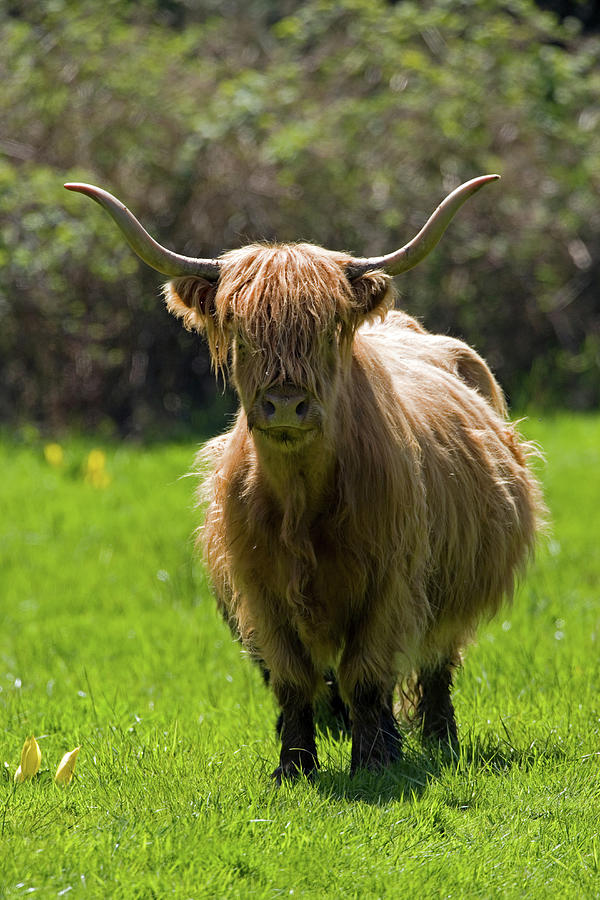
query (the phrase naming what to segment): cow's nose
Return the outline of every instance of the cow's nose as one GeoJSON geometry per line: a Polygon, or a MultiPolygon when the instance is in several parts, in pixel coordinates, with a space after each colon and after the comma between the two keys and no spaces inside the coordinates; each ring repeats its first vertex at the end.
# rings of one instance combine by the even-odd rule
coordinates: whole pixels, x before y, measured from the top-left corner
{"type": "Polygon", "coordinates": [[[269,427],[303,427],[308,414],[310,403],[308,394],[293,388],[284,387],[276,388],[268,389],[264,394],[261,403],[261,409],[265,425],[269,427]]]}

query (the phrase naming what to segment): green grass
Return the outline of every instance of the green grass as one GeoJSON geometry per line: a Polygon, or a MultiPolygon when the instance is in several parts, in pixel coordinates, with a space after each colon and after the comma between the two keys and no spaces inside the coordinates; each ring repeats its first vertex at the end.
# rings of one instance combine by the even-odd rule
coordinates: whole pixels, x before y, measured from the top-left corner
{"type": "Polygon", "coordinates": [[[268,779],[277,759],[273,701],[217,616],[204,575],[192,555],[192,480],[181,478],[191,463],[194,446],[106,447],[110,485],[96,489],[81,477],[93,442],[66,441],[64,466],[54,469],[45,461],[42,445],[5,439],[0,442],[0,764],[9,763],[0,779],[0,897],[250,897],[482,897],[600,897],[600,666],[598,648],[600,624],[600,417],[557,416],[546,420],[529,419],[523,429],[543,445],[548,461],[542,473],[554,523],[552,535],[514,601],[492,624],[484,624],[457,680],[455,695],[462,750],[455,767],[423,752],[413,735],[407,739],[405,759],[386,775],[348,778],[349,743],[320,735],[321,774],[277,790],[268,779]],[[35,733],[43,753],[40,775],[14,788],[12,778],[25,736],[35,733]],[[82,744],[73,784],[59,789],[52,779],[63,752],[82,744]]]}

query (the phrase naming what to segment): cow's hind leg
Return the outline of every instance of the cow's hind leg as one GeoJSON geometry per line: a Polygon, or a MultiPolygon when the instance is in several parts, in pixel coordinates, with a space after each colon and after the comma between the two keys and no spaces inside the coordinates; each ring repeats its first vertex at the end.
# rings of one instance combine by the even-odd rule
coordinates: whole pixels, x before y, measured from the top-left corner
{"type": "Polygon", "coordinates": [[[358,683],[354,689],[351,700],[352,736],[351,776],[361,769],[379,770],[386,767],[399,758],[401,750],[401,739],[393,712],[393,701],[392,692],[384,690],[380,686],[358,683]]]}
{"type": "Polygon", "coordinates": [[[275,694],[281,706],[280,727],[281,748],[279,765],[271,775],[279,785],[283,779],[293,779],[300,773],[308,775],[318,767],[312,699],[299,687],[289,683],[278,683],[273,685],[275,694]]]}
{"type": "Polygon", "coordinates": [[[437,741],[443,746],[456,748],[458,744],[458,736],[454,709],[451,697],[453,664],[447,660],[437,666],[421,670],[418,677],[417,692],[418,699],[417,708],[417,717],[421,724],[423,739],[431,741],[437,741]]]}
{"type": "Polygon", "coordinates": [[[336,674],[332,671],[327,671],[324,676],[325,690],[317,699],[316,710],[316,717],[317,727],[323,730],[329,730],[334,733],[349,734],[351,729],[349,711],[340,694],[336,674]]]}
{"type": "MultiPolygon", "coordinates": [[[[324,677],[326,691],[318,698],[315,713],[315,717],[318,728],[342,734],[349,734],[351,727],[348,708],[341,697],[335,673],[327,670],[324,677]]],[[[260,665],[264,681],[268,687],[270,681],[270,672],[261,660],[260,665]]],[[[275,727],[277,735],[281,737],[283,722],[283,712],[279,712],[275,727]]]]}

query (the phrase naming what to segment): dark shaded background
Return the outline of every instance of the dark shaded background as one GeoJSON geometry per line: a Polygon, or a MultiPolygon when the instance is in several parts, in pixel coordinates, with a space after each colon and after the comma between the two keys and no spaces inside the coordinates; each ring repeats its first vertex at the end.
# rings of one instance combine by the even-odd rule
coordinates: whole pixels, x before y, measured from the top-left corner
{"type": "Polygon", "coordinates": [[[264,0],[54,0],[44,3],[16,0],[0,7],[2,50],[0,57],[0,420],[12,426],[34,422],[50,434],[70,427],[149,437],[191,427],[203,432],[219,427],[233,400],[215,384],[203,342],[168,317],[160,299],[160,277],[135,259],[107,215],[85,198],[63,191],[64,180],[90,181],[115,192],[161,242],[183,253],[209,256],[251,239],[307,240],[364,255],[390,251],[412,237],[443,196],[461,182],[483,172],[501,172],[503,179],[466,204],[432,257],[399,280],[399,304],[431,329],[460,336],[484,353],[515,405],[594,407],[600,402],[600,14],[596,3],[463,0],[385,3],[374,0],[311,0],[305,3],[264,0]]]}

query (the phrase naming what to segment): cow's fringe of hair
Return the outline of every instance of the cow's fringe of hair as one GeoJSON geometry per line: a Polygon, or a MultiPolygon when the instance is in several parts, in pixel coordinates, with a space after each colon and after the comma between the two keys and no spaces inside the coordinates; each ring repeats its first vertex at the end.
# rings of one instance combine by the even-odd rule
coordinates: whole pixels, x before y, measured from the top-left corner
{"type": "MultiPolygon", "coordinates": [[[[365,320],[365,311],[369,318],[382,318],[393,302],[389,276],[379,271],[370,272],[351,283],[344,275],[344,266],[353,260],[349,255],[324,249],[308,243],[291,244],[252,244],[223,254],[220,258],[221,273],[215,289],[203,280],[188,277],[175,280],[164,287],[168,309],[182,319],[186,328],[204,332],[208,342],[213,368],[222,374],[226,374],[232,338],[238,337],[244,344],[246,352],[254,356],[253,369],[260,374],[261,381],[270,376],[307,386],[318,396],[319,385],[315,383],[315,360],[322,356],[324,344],[335,338],[338,351],[344,359],[348,357],[356,328],[365,320]]],[[[256,389],[256,385],[245,385],[251,391],[256,389]]]]}

